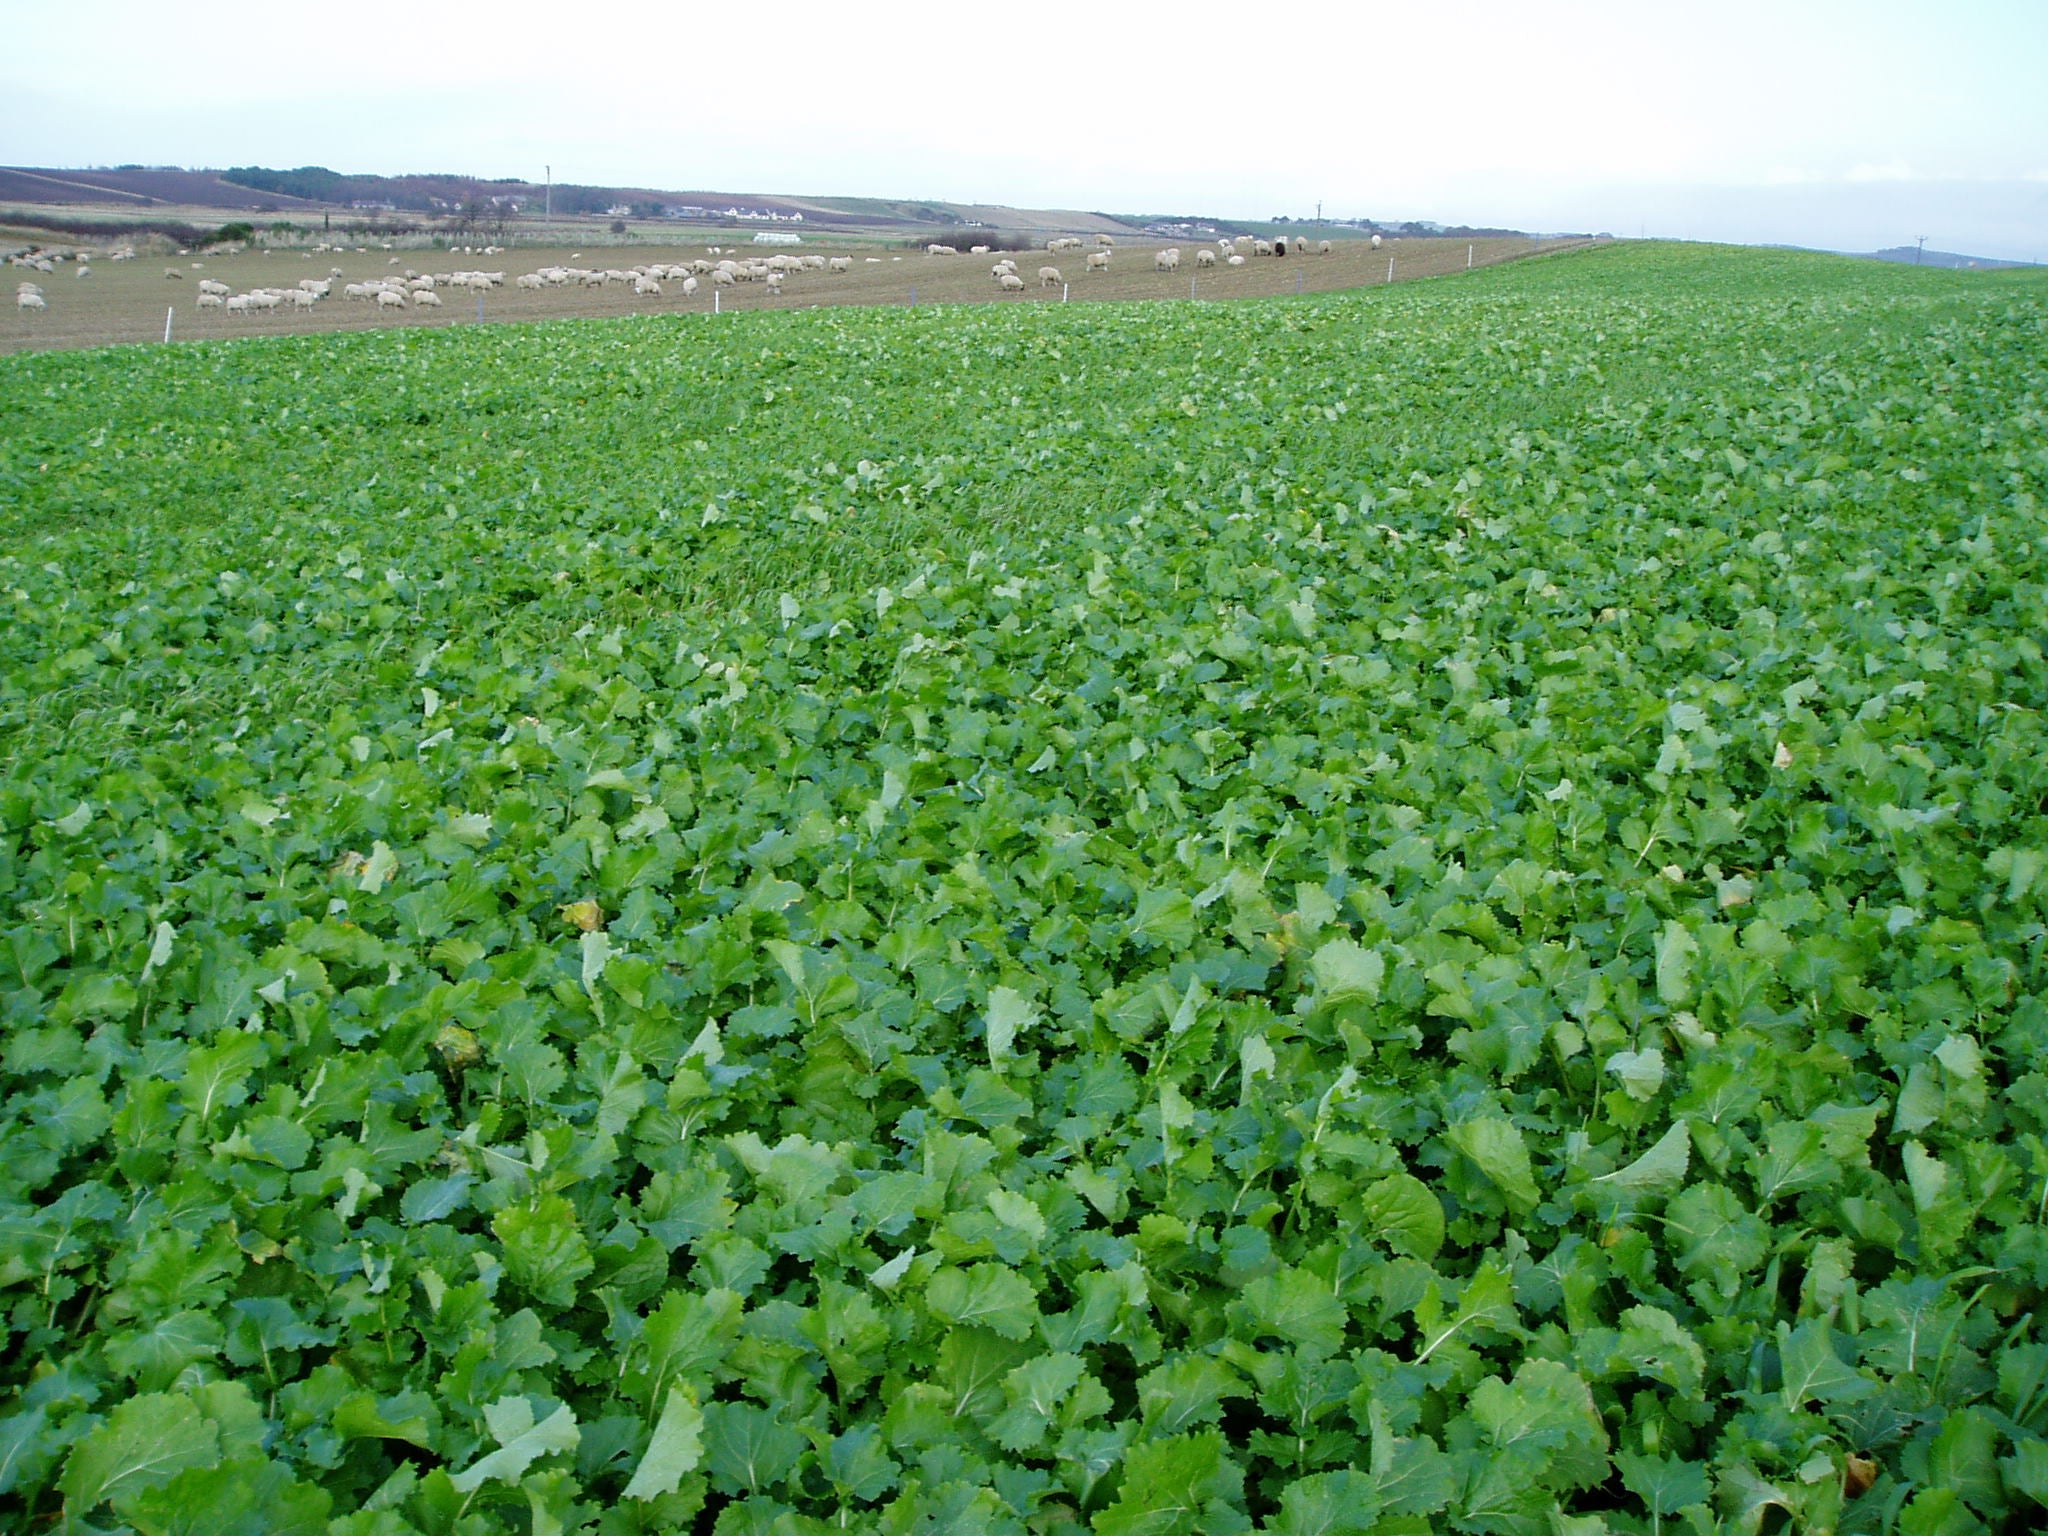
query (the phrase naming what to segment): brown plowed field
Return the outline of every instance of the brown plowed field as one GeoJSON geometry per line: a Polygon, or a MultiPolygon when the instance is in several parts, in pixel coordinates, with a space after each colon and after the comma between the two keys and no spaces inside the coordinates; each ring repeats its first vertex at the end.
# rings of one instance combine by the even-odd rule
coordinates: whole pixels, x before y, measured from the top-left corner
{"type": "MultiPolygon", "coordinates": [[[[40,313],[9,306],[0,317],[0,352],[161,343],[169,309],[174,340],[417,326],[436,326],[650,313],[801,309],[817,306],[1178,300],[1215,301],[1368,287],[1394,281],[1451,275],[1475,267],[1585,242],[1512,239],[1392,239],[1377,253],[1364,240],[1334,240],[1332,253],[1247,258],[1245,266],[1196,269],[1194,244],[1183,243],[1177,272],[1155,271],[1156,244],[1116,247],[1109,272],[1085,272],[1085,253],[1016,253],[1025,291],[1005,294],[989,274],[997,256],[936,256],[808,241],[804,253],[851,256],[852,271],[790,274],[779,297],[758,281],[717,290],[703,277],[697,295],[682,298],[678,283],[664,283],[662,296],[636,296],[628,285],[518,289],[516,276],[552,265],[601,268],[684,261],[707,255],[704,245],[608,247],[580,253],[567,248],[518,248],[490,257],[430,251],[348,253],[248,252],[230,256],[96,262],[84,280],[65,262],[49,275],[5,268],[9,288],[24,277],[42,284],[48,308],[40,313]],[[399,311],[341,297],[342,285],[408,271],[439,274],[468,269],[503,270],[507,283],[482,298],[463,290],[443,291],[442,307],[399,311]],[[312,309],[233,315],[196,308],[198,278],[212,277],[241,292],[258,287],[288,288],[337,266],[343,270],[332,295],[312,309]],[[1060,268],[1065,286],[1041,287],[1036,274],[1043,264],[1060,268]]],[[[742,246],[731,254],[769,256],[776,249],[742,246]]]]}

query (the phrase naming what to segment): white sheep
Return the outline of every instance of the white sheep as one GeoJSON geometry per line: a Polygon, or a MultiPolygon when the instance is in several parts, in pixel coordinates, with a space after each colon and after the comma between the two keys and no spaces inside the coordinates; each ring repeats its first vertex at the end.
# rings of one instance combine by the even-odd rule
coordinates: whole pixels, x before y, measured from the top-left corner
{"type": "Polygon", "coordinates": [[[167,267],[164,273],[165,279],[178,280],[184,280],[184,273],[173,267],[167,267]]]}
{"type": "Polygon", "coordinates": [[[19,291],[17,295],[17,305],[19,310],[38,312],[47,310],[47,302],[40,292],[19,291]]]}
{"type": "Polygon", "coordinates": [[[524,290],[539,290],[547,286],[547,280],[541,273],[526,273],[519,276],[517,280],[517,286],[524,290]]]}
{"type": "Polygon", "coordinates": [[[1005,292],[1022,292],[1025,288],[1025,281],[1017,274],[1013,272],[1004,274],[1000,279],[1001,286],[1005,292]]]}
{"type": "Polygon", "coordinates": [[[1181,254],[1179,248],[1168,248],[1155,253],[1155,271],[1170,272],[1177,271],[1181,254]]]}
{"type": "Polygon", "coordinates": [[[1099,271],[1108,272],[1110,264],[1110,252],[1106,250],[1098,250],[1089,253],[1086,258],[1086,270],[1090,272],[1099,271]]]}
{"type": "Polygon", "coordinates": [[[1213,268],[1217,262],[1217,256],[1215,252],[1205,247],[1197,250],[1195,256],[1195,263],[1198,268],[1213,268]]]}
{"type": "Polygon", "coordinates": [[[1099,232],[1094,236],[1097,246],[1105,248],[1114,247],[1115,243],[1114,237],[1106,233],[1099,232]]]}
{"type": "Polygon", "coordinates": [[[405,309],[409,303],[403,291],[388,288],[378,290],[377,301],[380,308],[390,308],[405,309]]]}
{"type": "Polygon", "coordinates": [[[1226,264],[1232,267],[1243,267],[1247,263],[1244,255],[1233,252],[1227,259],[1226,264]]]}
{"type": "Polygon", "coordinates": [[[829,259],[828,267],[831,272],[838,273],[846,273],[851,271],[852,261],[851,256],[835,256],[829,259]]]}
{"type": "Polygon", "coordinates": [[[92,268],[82,262],[75,271],[75,277],[81,279],[90,277],[92,274],[92,268]]]}
{"type": "Polygon", "coordinates": [[[738,280],[734,270],[724,265],[720,265],[712,270],[710,274],[715,287],[734,286],[738,280]]]}
{"type": "Polygon", "coordinates": [[[1331,253],[1333,248],[1331,240],[1323,239],[1318,242],[1318,254],[1322,254],[1326,255],[1331,253]]]}
{"type": "Polygon", "coordinates": [[[197,286],[199,294],[224,296],[231,292],[230,286],[220,281],[208,278],[200,280],[197,286]]]}
{"type": "Polygon", "coordinates": [[[1376,232],[1370,238],[1370,248],[1376,251],[1382,248],[1382,236],[1376,232]]]}
{"type": "Polygon", "coordinates": [[[698,290],[699,284],[696,275],[689,275],[684,277],[681,287],[682,296],[688,297],[694,295],[698,290]]]}
{"type": "Polygon", "coordinates": [[[953,246],[945,244],[934,243],[927,246],[927,256],[952,256],[958,254],[953,246]]]}
{"type": "Polygon", "coordinates": [[[1270,241],[1260,239],[1254,241],[1254,254],[1260,256],[1274,256],[1274,244],[1270,241]]]}
{"type": "Polygon", "coordinates": [[[1060,286],[1064,281],[1060,269],[1054,266],[1041,266],[1038,270],[1038,276],[1041,287],[1060,286]]]}
{"type": "Polygon", "coordinates": [[[443,302],[438,293],[432,290],[424,290],[414,293],[412,301],[415,306],[428,307],[443,307],[443,302]]]}
{"type": "Polygon", "coordinates": [[[223,295],[216,293],[201,292],[197,297],[196,304],[198,308],[209,308],[224,309],[226,301],[223,295]]]}
{"type": "Polygon", "coordinates": [[[659,282],[651,276],[645,276],[634,279],[633,290],[636,296],[650,296],[659,297],[663,293],[659,282]]]}
{"type": "Polygon", "coordinates": [[[978,256],[984,256],[989,254],[991,248],[986,245],[976,245],[971,247],[970,254],[978,256]]]}
{"type": "Polygon", "coordinates": [[[785,274],[779,271],[770,271],[765,279],[768,290],[771,296],[780,295],[785,274]]]}

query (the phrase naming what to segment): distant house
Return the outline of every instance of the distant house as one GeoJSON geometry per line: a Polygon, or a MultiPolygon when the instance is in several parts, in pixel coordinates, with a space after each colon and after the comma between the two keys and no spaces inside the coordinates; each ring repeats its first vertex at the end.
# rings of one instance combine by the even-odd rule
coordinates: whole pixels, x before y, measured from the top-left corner
{"type": "Polygon", "coordinates": [[[753,236],[753,243],[776,245],[796,245],[802,243],[802,236],[791,232],[763,231],[753,236]]]}

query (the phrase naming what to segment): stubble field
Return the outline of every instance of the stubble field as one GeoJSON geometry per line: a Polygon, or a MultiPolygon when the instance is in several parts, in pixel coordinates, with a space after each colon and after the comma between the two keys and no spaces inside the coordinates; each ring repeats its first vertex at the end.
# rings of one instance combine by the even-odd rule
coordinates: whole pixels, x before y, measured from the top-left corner
{"type": "MultiPolygon", "coordinates": [[[[95,263],[90,278],[78,279],[68,263],[47,276],[9,268],[8,308],[0,313],[0,352],[161,342],[169,309],[173,340],[473,324],[480,318],[475,294],[444,292],[442,307],[396,311],[342,298],[341,287],[407,272],[505,271],[507,284],[486,294],[480,315],[489,322],[714,311],[710,280],[688,299],[669,283],[660,297],[636,297],[627,285],[519,290],[516,275],[554,265],[622,269],[636,264],[681,262],[707,256],[707,245],[666,246],[516,247],[490,257],[453,251],[245,252],[95,263]],[[309,311],[269,311],[240,316],[195,308],[197,280],[211,277],[240,292],[259,287],[294,287],[301,278],[325,276],[340,267],[333,294],[309,311]],[[42,284],[50,308],[33,314],[12,307],[11,285],[24,277],[42,284]]],[[[792,310],[823,306],[1058,302],[1063,289],[1040,287],[1039,266],[1059,266],[1072,302],[1158,299],[1216,300],[1337,291],[1386,283],[1391,260],[1395,282],[1440,275],[1494,264],[1569,244],[1516,238],[1473,240],[1402,238],[1375,252],[1365,240],[1334,241],[1330,255],[1248,258],[1245,267],[1197,271],[1193,243],[1179,242],[1183,261],[1177,274],[1155,272],[1154,256],[1167,242],[1116,248],[1109,272],[1085,273],[1085,254],[1012,253],[1028,286],[1022,294],[1003,294],[989,274],[997,255],[937,257],[902,250],[818,241],[799,247],[719,246],[737,259],[794,252],[850,256],[854,269],[844,274],[809,272],[792,275],[778,297],[757,281],[721,291],[719,311],[792,310]]]]}

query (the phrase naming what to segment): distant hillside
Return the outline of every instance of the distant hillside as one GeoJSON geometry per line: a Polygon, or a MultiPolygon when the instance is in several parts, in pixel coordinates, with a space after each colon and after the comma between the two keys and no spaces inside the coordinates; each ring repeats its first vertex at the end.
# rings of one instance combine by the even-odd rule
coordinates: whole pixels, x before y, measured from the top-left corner
{"type": "Polygon", "coordinates": [[[1868,253],[1869,259],[1953,269],[1969,268],[1984,269],[2002,269],[2030,264],[1928,249],[1922,250],[1913,246],[1902,246],[1868,253]]]}
{"type": "Polygon", "coordinates": [[[213,172],[133,165],[110,169],[75,170],[0,166],[0,201],[19,204],[124,206],[140,210],[169,206],[241,211],[246,212],[316,208],[320,205],[227,183],[213,172]]]}
{"type": "Polygon", "coordinates": [[[133,165],[85,170],[0,166],[0,204],[132,209],[141,217],[168,206],[249,214],[460,218],[473,223],[531,222],[537,217],[624,217],[639,221],[670,219],[719,225],[787,223],[851,233],[990,230],[1137,233],[1136,226],[1103,213],[1074,210],[1043,210],[902,199],[797,196],[570,183],[546,185],[517,178],[482,178],[453,173],[349,174],[316,165],[283,170],[250,165],[217,171],[133,165]]]}

